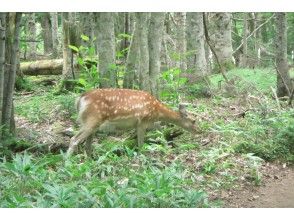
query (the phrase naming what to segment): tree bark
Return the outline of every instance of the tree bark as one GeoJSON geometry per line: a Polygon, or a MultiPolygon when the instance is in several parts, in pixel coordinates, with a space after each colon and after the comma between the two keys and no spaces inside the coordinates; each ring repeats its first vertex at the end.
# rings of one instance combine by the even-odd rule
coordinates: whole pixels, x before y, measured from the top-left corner
{"type": "Polygon", "coordinates": [[[44,42],[44,52],[45,54],[49,54],[52,53],[53,49],[52,34],[52,25],[51,21],[50,14],[49,12],[44,12],[42,15],[41,21],[42,31],[43,38],[44,42]]]}
{"type": "Polygon", "coordinates": [[[231,35],[231,13],[212,13],[211,22],[213,24],[210,32],[211,38],[212,41],[217,55],[221,64],[225,69],[226,70],[230,69],[233,67],[232,54],[233,53],[231,35]]]}
{"type": "Polygon", "coordinates": [[[34,76],[39,75],[60,75],[62,74],[63,66],[63,59],[55,59],[51,60],[41,60],[30,62],[24,62],[20,64],[20,69],[23,75],[30,75],[34,76]]]}
{"type": "Polygon", "coordinates": [[[247,43],[248,24],[248,14],[246,13],[244,13],[243,18],[243,37],[242,42],[243,40],[242,44],[243,42],[242,48],[243,46],[242,50],[242,54],[240,58],[240,67],[244,67],[243,68],[247,67],[248,50],[247,43]]]}
{"type": "Polygon", "coordinates": [[[100,87],[104,88],[113,87],[111,88],[116,87],[117,83],[116,73],[115,58],[115,46],[114,23],[114,13],[106,12],[103,12],[99,13],[99,19],[98,28],[99,32],[98,37],[98,41],[99,63],[100,83],[100,87]]]}
{"type": "Polygon", "coordinates": [[[276,28],[276,42],[275,40],[276,52],[277,75],[277,93],[278,97],[289,96],[290,96],[290,91],[292,91],[292,87],[290,77],[288,72],[287,49],[287,26],[286,13],[282,12],[284,13],[276,13],[276,18],[275,22],[276,28]]]}
{"type": "Polygon", "coordinates": [[[189,56],[187,65],[188,67],[188,71],[193,73],[199,76],[203,76],[207,75],[207,63],[205,55],[205,49],[204,44],[205,40],[203,22],[203,18],[202,13],[194,12],[189,12],[191,13],[187,13],[187,49],[190,50],[186,52],[190,55],[189,56]]]}
{"type": "Polygon", "coordinates": [[[52,12],[50,13],[51,17],[52,25],[51,24],[52,28],[52,49],[53,57],[56,58],[58,57],[58,51],[59,53],[58,47],[59,47],[58,30],[58,12],[52,12]]]}
{"type": "Polygon", "coordinates": [[[149,70],[149,59],[148,38],[148,30],[150,17],[150,13],[138,12],[140,13],[136,13],[136,15],[138,26],[139,51],[138,55],[139,57],[139,87],[141,90],[150,91],[149,70]]]}
{"type": "Polygon", "coordinates": [[[187,68],[185,56],[186,52],[186,42],[185,25],[186,13],[180,12],[176,12],[174,16],[176,24],[176,51],[178,54],[177,67],[181,69],[182,72],[185,72],[187,68]]]}
{"type": "MultiPolygon", "coordinates": [[[[86,36],[89,37],[89,40],[92,41],[94,40],[94,36],[95,36],[94,30],[95,28],[93,24],[94,24],[94,14],[91,12],[81,12],[80,14],[79,12],[80,18],[81,33],[86,36]]],[[[82,41],[84,46],[89,46],[89,43],[85,42],[82,41]]]]}
{"type": "Polygon", "coordinates": [[[27,39],[25,40],[29,40],[27,42],[27,47],[26,58],[32,60],[36,59],[37,46],[36,37],[36,26],[35,17],[35,13],[30,13],[28,14],[27,15],[27,20],[26,27],[27,39]]]}
{"type": "MultiPolygon", "coordinates": [[[[3,109],[4,89],[4,82],[5,64],[5,44],[6,26],[6,13],[1,12],[0,15],[0,127],[2,124],[3,109]]],[[[0,139],[1,141],[2,133],[2,129],[0,129],[0,139]]]]}
{"type": "Polygon", "coordinates": [[[139,28],[138,29],[138,24],[137,22],[133,28],[133,31],[129,49],[126,62],[125,75],[124,73],[123,87],[132,89],[134,88],[135,78],[138,74],[138,65],[139,59],[138,55],[140,50],[139,49],[139,43],[138,34],[139,28]]]}
{"type": "Polygon", "coordinates": [[[66,80],[74,78],[73,73],[74,69],[73,71],[71,63],[72,62],[73,54],[72,50],[69,47],[70,44],[71,46],[70,37],[70,31],[71,33],[70,27],[72,24],[73,17],[71,13],[64,12],[62,15],[63,41],[63,68],[62,70],[63,80],[66,80]]]}
{"type": "Polygon", "coordinates": [[[13,97],[14,87],[16,75],[18,58],[19,48],[20,23],[21,21],[22,13],[9,13],[9,18],[7,27],[9,31],[6,32],[6,45],[10,45],[6,48],[6,57],[10,57],[9,58],[8,67],[5,72],[6,72],[5,83],[6,85],[3,96],[4,96],[3,100],[2,125],[3,123],[11,133],[15,133],[14,129],[15,127],[14,123],[13,106],[13,97]],[[8,48],[12,51],[7,51],[8,48]]]}
{"type": "Polygon", "coordinates": [[[150,90],[151,94],[158,98],[159,96],[158,79],[159,81],[161,62],[160,61],[161,48],[163,36],[164,21],[165,13],[161,13],[155,12],[156,13],[151,13],[151,16],[149,30],[149,74],[150,90]]]}

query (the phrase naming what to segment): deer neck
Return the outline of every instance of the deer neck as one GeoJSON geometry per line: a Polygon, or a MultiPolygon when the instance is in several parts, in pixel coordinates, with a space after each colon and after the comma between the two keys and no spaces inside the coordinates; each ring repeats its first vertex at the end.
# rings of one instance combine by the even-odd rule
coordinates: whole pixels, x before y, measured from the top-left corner
{"type": "Polygon", "coordinates": [[[163,106],[159,111],[159,120],[165,122],[169,123],[173,123],[173,124],[181,126],[180,123],[180,117],[181,119],[180,113],[170,109],[165,106],[163,106]]]}

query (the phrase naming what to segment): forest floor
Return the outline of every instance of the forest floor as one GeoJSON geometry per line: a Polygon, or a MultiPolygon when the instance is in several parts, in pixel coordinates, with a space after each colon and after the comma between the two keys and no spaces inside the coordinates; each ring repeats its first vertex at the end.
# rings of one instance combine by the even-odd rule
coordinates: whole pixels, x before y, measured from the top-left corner
{"type": "Polygon", "coordinates": [[[145,145],[139,149],[134,149],[128,137],[134,136],[129,132],[114,135],[99,133],[94,140],[95,151],[93,160],[89,160],[81,150],[65,165],[63,160],[64,153],[67,149],[70,138],[78,130],[74,102],[79,93],[68,93],[55,95],[52,87],[41,85],[43,78],[30,78],[30,83],[34,85],[32,92],[18,92],[15,96],[15,106],[17,135],[20,141],[15,144],[14,153],[7,160],[0,163],[0,168],[4,175],[0,175],[0,195],[3,199],[0,203],[0,207],[249,207],[294,207],[294,169],[290,166],[294,159],[288,151],[293,146],[294,110],[281,100],[279,109],[269,89],[275,82],[271,72],[267,70],[252,71],[246,70],[237,70],[238,75],[246,78],[247,82],[240,81],[237,93],[242,95],[233,95],[226,93],[226,88],[211,98],[194,98],[189,100],[188,110],[196,115],[201,133],[194,135],[185,132],[169,141],[163,133],[176,128],[171,126],[162,126],[162,129],[147,132],[145,145]],[[250,87],[251,94],[247,93],[250,87]],[[26,182],[22,185],[24,177],[26,182]]]}
{"type": "Polygon", "coordinates": [[[280,166],[275,166],[276,169],[272,169],[272,174],[268,174],[263,180],[262,186],[248,186],[241,189],[235,191],[230,194],[230,196],[225,199],[226,206],[224,207],[239,208],[294,208],[294,170],[291,168],[283,168],[280,166]]]}

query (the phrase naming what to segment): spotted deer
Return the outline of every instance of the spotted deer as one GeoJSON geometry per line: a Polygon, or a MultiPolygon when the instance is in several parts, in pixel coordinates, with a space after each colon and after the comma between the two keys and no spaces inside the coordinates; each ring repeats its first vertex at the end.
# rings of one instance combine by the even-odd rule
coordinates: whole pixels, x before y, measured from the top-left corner
{"type": "Polygon", "coordinates": [[[67,154],[70,155],[74,152],[76,146],[85,141],[86,153],[91,156],[92,152],[92,148],[91,146],[93,135],[97,129],[102,129],[106,126],[111,126],[117,129],[136,128],[137,132],[137,140],[138,146],[142,146],[144,142],[144,136],[147,128],[155,122],[161,121],[175,124],[191,132],[196,131],[195,120],[189,117],[185,109],[184,105],[179,105],[179,111],[175,111],[169,108],[147,92],[138,90],[124,89],[96,89],[80,95],[76,102],[78,113],[78,119],[81,123],[81,127],[77,134],[71,139],[67,154]]]}

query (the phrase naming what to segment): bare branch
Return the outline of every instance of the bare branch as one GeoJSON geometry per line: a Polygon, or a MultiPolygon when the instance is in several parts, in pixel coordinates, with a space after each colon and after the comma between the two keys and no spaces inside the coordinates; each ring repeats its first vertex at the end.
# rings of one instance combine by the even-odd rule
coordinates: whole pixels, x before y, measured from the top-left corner
{"type": "Polygon", "coordinates": [[[270,87],[273,93],[275,100],[276,100],[279,111],[281,111],[281,108],[278,97],[277,98],[277,94],[273,87],[272,86],[270,87]]]}
{"type": "MultiPolygon", "coordinates": [[[[252,36],[254,36],[252,35],[260,29],[260,28],[266,24],[273,18],[275,14],[274,14],[270,17],[263,23],[254,30],[252,31],[250,35],[247,36],[246,40],[247,40],[252,36]]],[[[233,51],[233,55],[234,54],[242,47],[244,42],[243,42],[235,49],[237,50],[233,51]]]]}

